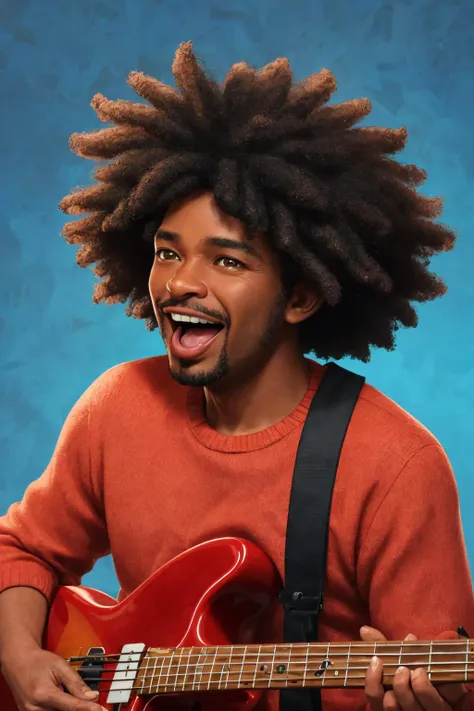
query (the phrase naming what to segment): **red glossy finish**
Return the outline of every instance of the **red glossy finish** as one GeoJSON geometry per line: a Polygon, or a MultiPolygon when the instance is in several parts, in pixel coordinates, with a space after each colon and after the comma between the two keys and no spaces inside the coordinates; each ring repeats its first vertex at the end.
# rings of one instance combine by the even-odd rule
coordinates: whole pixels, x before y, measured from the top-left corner
{"type": "MultiPolygon", "coordinates": [[[[103,593],[84,587],[60,587],[56,595],[51,610],[45,637],[45,647],[65,658],[86,654],[91,647],[104,647],[106,654],[118,654],[127,643],[143,643],[148,647],[208,646],[269,641],[255,639],[254,632],[262,617],[270,612],[277,593],[279,578],[271,561],[256,545],[241,539],[228,537],[205,542],[178,556],[155,573],[120,604],[103,593]]],[[[191,709],[194,702],[199,701],[201,711],[250,711],[260,699],[261,692],[254,690],[234,692],[219,692],[198,695],[183,706],[184,696],[132,697],[130,703],[120,705],[120,711],[170,711],[174,708],[191,709]]],[[[18,711],[5,683],[0,677],[0,711],[18,711]]],[[[107,686],[103,685],[99,703],[111,711],[113,706],[106,704],[107,686]]]]}

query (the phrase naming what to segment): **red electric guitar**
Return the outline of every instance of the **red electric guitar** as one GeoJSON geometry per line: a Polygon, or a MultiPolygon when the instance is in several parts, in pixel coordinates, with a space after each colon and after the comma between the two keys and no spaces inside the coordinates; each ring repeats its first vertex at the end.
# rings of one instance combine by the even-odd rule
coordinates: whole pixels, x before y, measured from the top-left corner
{"type": "MultiPolygon", "coordinates": [[[[402,664],[410,668],[425,667],[434,683],[474,681],[474,639],[424,642],[273,644],[255,642],[254,632],[261,617],[270,612],[280,584],[275,568],[266,555],[252,543],[236,538],[222,538],[199,545],[180,555],[159,570],[120,604],[106,594],[84,587],[60,587],[54,599],[45,636],[44,647],[66,658],[79,672],[89,686],[100,691],[99,703],[110,711],[158,711],[179,708],[192,709],[194,703],[202,711],[251,711],[266,690],[315,686],[345,688],[363,687],[367,668],[374,653],[384,660],[384,683],[390,687],[396,669],[402,664]]],[[[0,677],[0,711],[16,711],[16,706],[5,683],[0,677]]]]}

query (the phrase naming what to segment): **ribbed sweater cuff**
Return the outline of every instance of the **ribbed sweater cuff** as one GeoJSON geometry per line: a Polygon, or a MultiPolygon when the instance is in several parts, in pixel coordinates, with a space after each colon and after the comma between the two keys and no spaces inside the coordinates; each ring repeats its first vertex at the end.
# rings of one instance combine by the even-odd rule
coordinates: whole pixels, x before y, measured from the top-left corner
{"type": "Polygon", "coordinates": [[[10,588],[17,587],[29,587],[37,590],[43,594],[50,603],[57,586],[57,579],[55,575],[51,570],[50,574],[43,566],[31,562],[15,565],[11,565],[3,566],[0,572],[0,593],[10,588]]]}

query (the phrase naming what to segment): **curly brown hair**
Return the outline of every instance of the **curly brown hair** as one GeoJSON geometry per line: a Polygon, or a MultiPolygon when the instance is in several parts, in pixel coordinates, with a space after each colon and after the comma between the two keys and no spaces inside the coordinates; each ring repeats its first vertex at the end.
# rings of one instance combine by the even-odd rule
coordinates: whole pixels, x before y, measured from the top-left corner
{"type": "Polygon", "coordinates": [[[100,120],[116,124],[105,129],[71,136],[71,149],[82,157],[109,162],[95,171],[96,185],[77,189],[62,200],[59,207],[68,214],[91,213],[86,217],[66,224],[62,233],[69,243],[81,245],[76,259],[81,268],[95,264],[94,272],[102,280],[94,287],[94,302],[127,303],[127,314],[145,320],[150,331],[157,326],[148,292],[148,278],[153,259],[152,237],[167,207],[200,191],[211,190],[220,209],[244,222],[250,237],[257,231],[267,233],[287,275],[315,285],[325,301],[319,311],[300,326],[302,349],[323,358],[353,357],[368,362],[371,346],[393,350],[396,329],[416,326],[418,318],[411,302],[424,302],[440,296],[447,290],[442,280],[427,269],[431,255],[452,248],[455,237],[449,228],[433,221],[442,211],[442,200],[422,196],[414,188],[426,180],[426,172],[413,165],[404,165],[388,157],[405,147],[406,129],[353,127],[372,110],[367,98],[326,105],[337,86],[332,74],[324,69],[295,84],[287,58],[278,59],[257,71],[245,63],[234,64],[221,85],[208,76],[196,58],[190,42],[179,46],[172,66],[177,90],[139,72],[131,72],[128,82],[149,105],[122,100],[110,101],[98,93],[91,102],[100,120]]]}

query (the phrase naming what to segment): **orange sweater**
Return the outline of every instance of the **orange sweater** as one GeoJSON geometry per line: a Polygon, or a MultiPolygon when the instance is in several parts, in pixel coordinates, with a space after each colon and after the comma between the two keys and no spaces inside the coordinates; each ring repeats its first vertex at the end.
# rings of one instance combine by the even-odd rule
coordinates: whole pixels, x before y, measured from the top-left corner
{"type": "MultiPolygon", "coordinates": [[[[181,387],[169,377],[166,359],[161,357],[120,365],[105,373],[85,392],[68,417],[49,466],[41,478],[29,486],[22,502],[13,504],[5,517],[0,518],[0,590],[19,585],[35,587],[50,598],[57,584],[77,584],[98,558],[112,552],[123,597],[129,593],[166,561],[199,542],[224,535],[237,535],[258,542],[283,574],[285,531],[291,480],[297,446],[309,404],[322,376],[323,368],[313,362],[310,386],[300,405],[280,423],[261,432],[244,436],[224,436],[209,428],[203,416],[202,390],[181,387]]],[[[325,604],[320,623],[321,640],[359,640],[359,627],[370,622],[390,639],[401,639],[411,632],[426,640],[461,624],[474,635],[474,604],[454,477],[444,452],[432,435],[398,406],[367,384],[362,391],[344,444],[334,492],[330,529],[325,604]]],[[[362,691],[323,691],[324,711],[364,708],[362,691]]]]}

